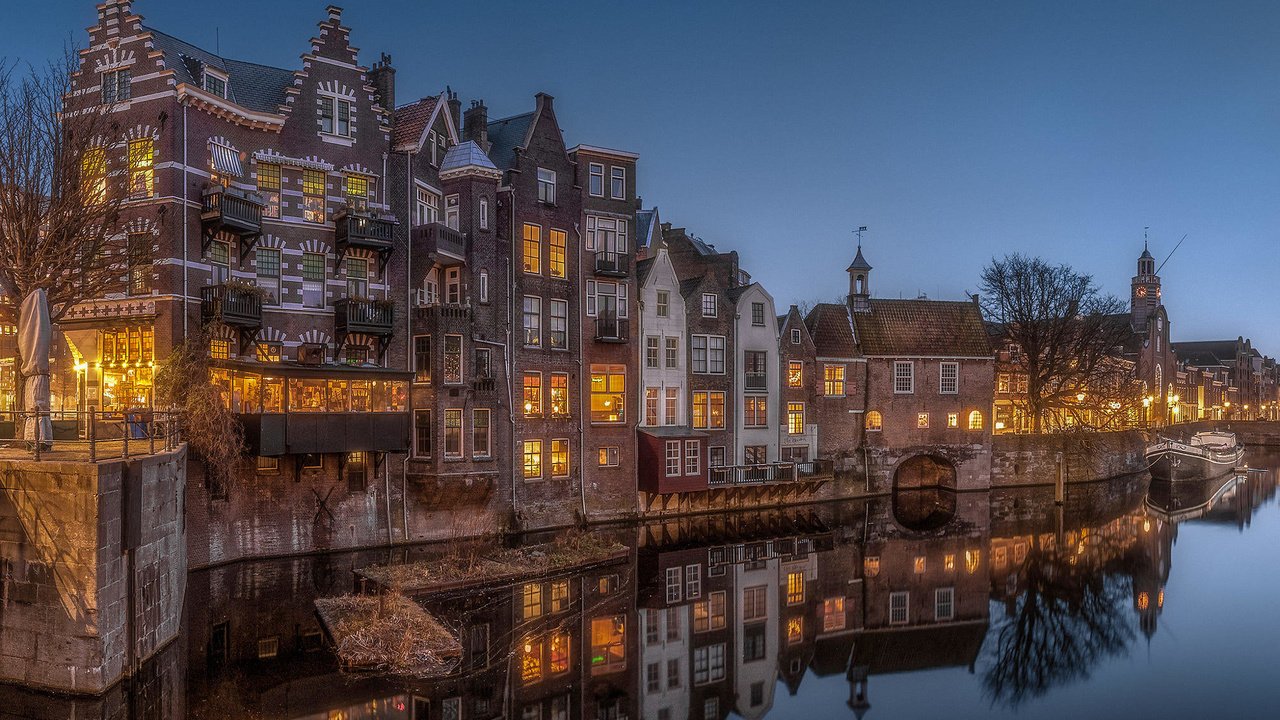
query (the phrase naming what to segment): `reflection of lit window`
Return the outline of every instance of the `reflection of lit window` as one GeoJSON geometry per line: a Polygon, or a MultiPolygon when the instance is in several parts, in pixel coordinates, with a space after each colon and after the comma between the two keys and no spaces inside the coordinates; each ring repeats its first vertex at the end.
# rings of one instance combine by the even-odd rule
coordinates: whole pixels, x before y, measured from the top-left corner
{"type": "Polygon", "coordinates": [[[966,571],[970,574],[974,574],[976,571],[980,563],[981,553],[977,550],[965,550],[965,557],[966,571]]]}
{"type": "Polygon", "coordinates": [[[913,568],[915,574],[923,574],[926,570],[926,558],[923,556],[918,556],[914,558],[913,568]]]}
{"type": "Polygon", "coordinates": [[[549,670],[553,675],[569,671],[571,639],[566,631],[561,630],[552,633],[550,640],[550,647],[549,670]]]}
{"type": "Polygon", "coordinates": [[[803,572],[792,572],[787,575],[787,605],[795,605],[804,602],[805,588],[803,572]]]}
{"type": "Polygon", "coordinates": [[[521,678],[523,682],[528,683],[536,682],[542,678],[542,663],[543,645],[541,640],[528,639],[523,646],[521,657],[521,678]]]}
{"type": "Polygon", "coordinates": [[[694,618],[694,632],[700,632],[725,628],[725,604],[726,596],[724,591],[716,591],[708,594],[707,600],[699,602],[693,604],[694,618]]]}
{"type": "Polygon", "coordinates": [[[866,430],[871,431],[880,431],[882,428],[882,414],[878,411],[872,410],[867,413],[866,418],[866,430]]]}
{"type": "Polygon", "coordinates": [[[539,417],[542,413],[541,372],[525,372],[523,379],[524,411],[525,417],[539,417]]]}
{"type": "Polygon", "coordinates": [[[787,641],[789,644],[800,643],[803,639],[803,616],[788,618],[787,625],[787,641]]]}
{"type": "Polygon", "coordinates": [[[948,571],[955,571],[955,555],[950,553],[949,553],[944,556],[944,569],[948,571]]]}
{"type": "Polygon", "coordinates": [[[983,427],[983,421],[982,412],[975,410],[970,412],[968,419],[968,429],[973,430],[981,430],[983,427]]]}
{"type": "Polygon", "coordinates": [[[551,592],[550,611],[553,613],[561,612],[569,607],[569,584],[567,580],[559,580],[551,582],[551,592]]]}
{"type": "Polygon", "coordinates": [[[621,615],[596,618],[591,619],[591,666],[592,674],[622,670],[626,668],[625,625],[625,617],[621,615]]]}
{"type": "Polygon", "coordinates": [[[947,418],[947,428],[958,428],[958,413],[948,413],[947,418]]]}
{"type": "Polygon", "coordinates": [[[823,632],[830,632],[844,629],[846,623],[845,606],[845,598],[841,596],[824,599],[823,607],[823,632]]]}
{"type": "Polygon", "coordinates": [[[522,591],[522,615],[523,619],[530,619],[542,615],[542,587],[540,583],[533,582],[524,584],[522,591]]]}
{"type": "Polygon", "coordinates": [[[868,577],[875,577],[878,575],[880,568],[880,558],[877,556],[869,556],[864,559],[864,574],[868,577]]]}
{"type": "Polygon", "coordinates": [[[929,427],[929,413],[918,413],[917,420],[917,424],[918,428],[925,429],[929,427]]]}
{"type": "Polygon", "coordinates": [[[1148,609],[1149,605],[1149,596],[1147,592],[1144,591],[1139,593],[1137,600],[1137,605],[1138,609],[1144,611],[1148,609]]]}

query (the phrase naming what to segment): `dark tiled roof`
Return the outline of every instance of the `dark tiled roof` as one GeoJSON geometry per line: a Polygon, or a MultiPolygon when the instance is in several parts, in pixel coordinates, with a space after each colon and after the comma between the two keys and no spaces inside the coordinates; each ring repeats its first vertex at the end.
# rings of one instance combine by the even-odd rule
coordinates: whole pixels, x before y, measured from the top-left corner
{"type": "Polygon", "coordinates": [[[851,358],[859,356],[859,350],[848,308],[844,304],[820,303],[813,308],[805,320],[805,324],[813,341],[818,357],[851,358]]]}
{"type": "Polygon", "coordinates": [[[1171,343],[1172,348],[1179,361],[1185,362],[1193,366],[1201,367],[1218,366],[1230,366],[1235,364],[1238,346],[1237,341],[1207,341],[1179,342],[1171,343]]]}
{"type": "Polygon", "coordinates": [[[687,298],[698,292],[702,286],[705,276],[700,276],[689,278],[680,282],[680,289],[681,295],[687,298]]]}
{"type": "Polygon", "coordinates": [[[853,648],[851,665],[868,667],[869,674],[883,674],[914,671],[926,669],[969,665],[975,661],[985,638],[988,627],[986,621],[979,621],[888,631],[865,632],[858,635],[853,648]]]}
{"type": "Polygon", "coordinates": [[[490,122],[487,127],[489,140],[491,144],[490,156],[497,168],[504,171],[510,169],[514,163],[515,155],[514,148],[524,146],[529,128],[534,118],[534,111],[515,116],[490,122]]]}
{"type": "Polygon", "coordinates": [[[439,97],[426,97],[412,103],[396,108],[392,138],[392,148],[412,144],[416,145],[421,138],[424,131],[438,102],[439,97]]]}
{"type": "Polygon", "coordinates": [[[647,278],[655,263],[655,258],[650,257],[639,261],[636,264],[637,284],[643,286],[647,278]]]}
{"type": "Polygon", "coordinates": [[[978,306],[972,302],[872,299],[870,312],[853,313],[858,336],[863,350],[867,355],[916,357],[925,356],[985,357],[993,355],[990,341],[978,306]]]}
{"type": "Polygon", "coordinates": [[[755,285],[753,283],[749,285],[745,285],[737,286],[727,289],[725,294],[731,302],[736,303],[738,302],[739,298],[755,285]]]}
{"type": "Polygon", "coordinates": [[[252,111],[279,114],[286,97],[286,89],[293,85],[294,71],[220,57],[172,36],[151,28],[145,29],[152,34],[152,41],[155,49],[163,54],[166,67],[174,70],[176,82],[202,86],[202,72],[206,65],[222,71],[229,75],[228,94],[230,100],[252,111]]]}

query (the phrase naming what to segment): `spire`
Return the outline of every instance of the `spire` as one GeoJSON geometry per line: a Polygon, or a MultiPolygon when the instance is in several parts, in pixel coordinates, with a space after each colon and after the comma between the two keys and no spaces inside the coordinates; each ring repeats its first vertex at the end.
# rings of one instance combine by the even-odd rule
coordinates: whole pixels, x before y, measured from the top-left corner
{"type": "Polygon", "coordinates": [[[867,231],[867,226],[860,226],[855,232],[857,239],[857,250],[855,258],[852,263],[847,269],[847,271],[856,271],[854,270],[868,271],[872,268],[863,256],[861,244],[862,234],[867,231]]]}

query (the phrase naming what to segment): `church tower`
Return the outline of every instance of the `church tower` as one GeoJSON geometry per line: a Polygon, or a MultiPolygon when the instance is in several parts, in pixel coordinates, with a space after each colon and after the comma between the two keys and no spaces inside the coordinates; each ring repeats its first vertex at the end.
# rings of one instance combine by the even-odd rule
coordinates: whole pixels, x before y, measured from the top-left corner
{"type": "Polygon", "coordinates": [[[870,301],[869,276],[872,268],[863,256],[860,242],[855,259],[847,269],[850,284],[848,299],[849,307],[855,312],[870,312],[870,301]]]}
{"type": "Polygon", "coordinates": [[[1131,280],[1131,323],[1136,328],[1144,327],[1161,302],[1161,294],[1160,279],[1156,274],[1155,261],[1144,241],[1144,249],[1137,263],[1137,273],[1131,280]]]}

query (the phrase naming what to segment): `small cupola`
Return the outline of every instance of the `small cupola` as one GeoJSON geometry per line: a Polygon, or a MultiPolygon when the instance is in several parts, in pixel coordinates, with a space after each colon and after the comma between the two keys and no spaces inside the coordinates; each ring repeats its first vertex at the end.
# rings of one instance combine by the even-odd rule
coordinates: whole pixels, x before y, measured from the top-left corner
{"type": "Polygon", "coordinates": [[[851,308],[855,311],[865,312],[870,310],[869,299],[870,295],[869,280],[872,268],[863,255],[860,242],[859,242],[855,258],[847,269],[849,276],[849,291],[848,300],[851,308]]]}

